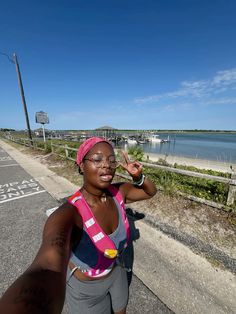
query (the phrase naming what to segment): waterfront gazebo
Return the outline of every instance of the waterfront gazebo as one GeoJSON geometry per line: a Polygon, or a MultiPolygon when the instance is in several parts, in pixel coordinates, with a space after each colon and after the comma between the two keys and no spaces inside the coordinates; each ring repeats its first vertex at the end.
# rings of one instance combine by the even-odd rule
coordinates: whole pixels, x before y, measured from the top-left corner
{"type": "Polygon", "coordinates": [[[105,126],[95,129],[96,136],[102,137],[107,138],[105,139],[111,138],[115,136],[115,131],[116,131],[118,130],[114,128],[109,126],[105,126]]]}

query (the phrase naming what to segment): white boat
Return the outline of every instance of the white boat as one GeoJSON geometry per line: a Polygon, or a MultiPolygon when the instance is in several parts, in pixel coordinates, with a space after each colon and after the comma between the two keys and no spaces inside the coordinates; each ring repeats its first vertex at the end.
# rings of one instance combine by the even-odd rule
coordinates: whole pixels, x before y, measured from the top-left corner
{"type": "Polygon", "coordinates": [[[161,143],[164,141],[158,137],[160,136],[156,134],[153,134],[148,137],[148,138],[150,142],[157,143],[161,143]]]}
{"type": "Polygon", "coordinates": [[[170,139],[168,135],[167,139],[163,139],[162,142],[165,143],[171,142],[170,141],[170,139]]]}
{"type": "Polygon", "coordinates": [[[136,139],[132,138],[128,138],[127,143],[130,144],[137,144],[137,143],[136,139]]]}
{"type": "Polygon", "coordinates": [[[138,138],[137,143],[140,144],[145,144],[147,142],[144,140],[139,140],[138,138]]]}

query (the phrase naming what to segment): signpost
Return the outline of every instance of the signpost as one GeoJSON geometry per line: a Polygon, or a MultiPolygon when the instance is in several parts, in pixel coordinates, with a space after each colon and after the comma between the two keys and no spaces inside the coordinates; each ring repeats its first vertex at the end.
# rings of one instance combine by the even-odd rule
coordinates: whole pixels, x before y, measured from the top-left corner
{"type": "Polygon", "coordinates": [[[38,123],[42,124],[43,134],[44,142],[46,141],[45,137],[45,133],[44,124],[49,124],[49,120],[48,115],[46,112],[40,111],[38,112],[36,112],[35,119],[36,119],[36,123],[38,123]]]}

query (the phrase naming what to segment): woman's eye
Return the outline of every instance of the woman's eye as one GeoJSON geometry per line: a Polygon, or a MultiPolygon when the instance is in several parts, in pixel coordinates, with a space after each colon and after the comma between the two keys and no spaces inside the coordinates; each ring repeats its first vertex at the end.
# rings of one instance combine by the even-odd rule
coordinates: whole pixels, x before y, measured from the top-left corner
{"type": "Polygon", "coordinates": [[[93,158],[93,161],[96,162],[101,162],[103,160],[100,158],[93,158]]]}

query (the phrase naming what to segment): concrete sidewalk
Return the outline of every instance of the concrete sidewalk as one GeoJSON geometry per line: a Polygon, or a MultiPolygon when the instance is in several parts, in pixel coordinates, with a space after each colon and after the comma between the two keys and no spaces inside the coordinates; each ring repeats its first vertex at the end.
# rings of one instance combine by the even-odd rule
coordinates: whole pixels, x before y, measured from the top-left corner
{"type": "MultiPolygon", "coordinates": [[[[143,221],[135,221],[135,228],[139,231],[140,237],[134,243],[134,263],[133,268],[135,275],[143,281],[143,283],[175,313],[236,313],[236,277],[230,272],[214,268],[207,260],[200,256],[193,253],[190,249],[159,231],[149,226],[143,221]]],[[[0,144],[7,152],[11,156],[52,195],[55,199],[60,200],[74,192],[78,187],[71,183],[67,180],[58,176],[37,161],[23,154],[8,144],[0,140],[0,144]]]]}
{"type": "Polygon", "coordinates": [[[0,144],[3,149],[7,151],[7,153],[19,163],[23,169],[27,172],[39,182],[55,199],[59,200],[67,197],[75,192],[78,188],[78,187],[64,178],[59,176],[37,161],[30,157],[22,153],[21,152],[5,142],[0,139],[0,144]]]}

